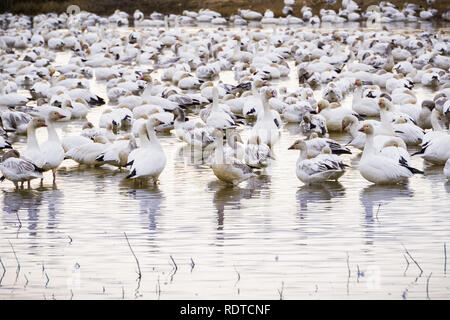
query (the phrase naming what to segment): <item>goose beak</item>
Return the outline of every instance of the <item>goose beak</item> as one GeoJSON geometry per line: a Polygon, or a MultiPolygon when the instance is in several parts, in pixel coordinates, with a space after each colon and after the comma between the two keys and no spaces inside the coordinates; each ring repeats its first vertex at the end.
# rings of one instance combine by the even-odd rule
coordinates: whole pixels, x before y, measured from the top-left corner
{"type": "Polygon", "coordinates": [[[289,147],[288,150],[294,150],[296,145],[295,143],[289,147]]]}
{"type": "Polygon", "coordinates": [[[58,117],[58,119],[62,119],[66,117],[65,115],[59,114],[58,117]]]}
{"type": "Polygon", "coordinates": [[[360,127],[362,128],[358,129],[358,131],[363,132],[364,132],[364,127],[360,127]]]}

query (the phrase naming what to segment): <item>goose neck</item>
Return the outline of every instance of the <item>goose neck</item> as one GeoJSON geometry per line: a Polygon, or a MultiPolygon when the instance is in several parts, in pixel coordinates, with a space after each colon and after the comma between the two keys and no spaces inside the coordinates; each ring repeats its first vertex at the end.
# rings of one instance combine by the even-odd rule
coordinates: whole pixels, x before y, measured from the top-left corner
{"type": "Polygon", "coordinates": [[[33,126],[28,126],[27,131],[27,143],[28,147],[35,148],[39,148],[39,147],[36,135],[36,128],[33,126]]]}
{"type": "Polygon", "coordinates": [[[48,139],[49,141],[56,142],[60,143],[59,137],[57,133],[55,128],[54,123],[53,121],[47,120],[46,123],[47,123],[48,139]]]}

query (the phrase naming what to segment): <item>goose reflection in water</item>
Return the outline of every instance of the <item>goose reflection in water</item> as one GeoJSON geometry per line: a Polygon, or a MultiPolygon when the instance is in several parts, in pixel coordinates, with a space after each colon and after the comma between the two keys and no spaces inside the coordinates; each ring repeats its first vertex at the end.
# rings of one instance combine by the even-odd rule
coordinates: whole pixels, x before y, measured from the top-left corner
{"type": "Polygon", "coordinates": [[[318,184],[305,185],[299,188],[296,193],[296,197],[299,203],[300,207],[300,211],[306,211],[309,204],[320,202],[328,201],[335,198],[340,198],[345,196],[345,189],[341,183],[333,181],[325,181],[324,183],[318,184]]]}
{"type": "Polygon", "coordinates": [[[446,192],[450,194],[450,180],[448,181],[444,184],[444,189],[445,187],[446,192]]]}
{"type": "Polygon", "coordinates": [[[259,175],[247,181],[246,187],[233,186],[218,180],[215,180],[208,183],[208,189],[214,192],[213,202],[217,210],[217,230],[223,230],[224,224],[224,211],[226,207],[228,207],[233,210],[237,210],[241,209],[241,200],[259,197],[263,190],[269,190],[270,182],[270,176],[263,175],[259,175]]]}
{"type": "Polygon", "coordinates": [[[39,191],[35,190],[20,190],[12,192],[3,191],[3,212],[9,214],[4,216],[3,215],[3,219],[8,219],[8,221],[17,221],[16,215],[19,215],[22,210],[26,211],[28,215],[27,219],[22,218],[21,221],[24,225],[26,221],[30,236],[36,236],[38,227],[39,213],[41,209],[42,203],[42,197],[39,191]]]}
{"type": "Polygon", "coordinates": [[[127,180],[123,180],[120,185],[122,190],[121,194],[131,198],[135,200],[139,201],[140,213],[144,215],[148,216],[149,221],[149,225],[148,229],[152,231],[157,230],[158,224],[158,218],[161,214],[161,210],[164,208],[163,204],[165,200],[164,193],[160,190],[158,185],[155,185],[151,183],[147,185],[145,184],[139,187],[133,186],[135,187],[130,186],[131,181],[127,180]]]}
{"type": "Polygon", "coordinates": [[[62,199],[64,198],[64,193],[57,188],[56,184],[54,184],[50,187],[45,187],[47,186],[40,187],[36,190],[40,192],[44,203],[47,204],[48,210],[48,214],[49,216],[47,224],[47,229],[57,230],[58,226],[58,216],[64,212],[61,209],[63,203],[62,199]]]}
{"type": "Polygon", "coordinates": [[[364,206],[366,220],[373,221],[374,217],[377,211],[380,204],[383,205],[395,200],[399,198],[408,198],[412,197],[414,193],[410,190],[408,185],[370,185],[362,190],[360,197],[361,204],[364,206]]]}

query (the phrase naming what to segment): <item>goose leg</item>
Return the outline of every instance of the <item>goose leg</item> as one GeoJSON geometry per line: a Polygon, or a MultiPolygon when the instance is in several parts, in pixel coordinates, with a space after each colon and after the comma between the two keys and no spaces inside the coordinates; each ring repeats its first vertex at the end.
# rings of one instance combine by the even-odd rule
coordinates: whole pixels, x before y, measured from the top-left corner
{"type": "Polygon", "coordinates": [[[19,189],[19,185],[18,182],[14,182],[15,188],[18,189],[19,189]]]}
{"type": "Polygon", "coordinates": [[[31,188],[31,180],[28,180],[27,183],[28,188],[31,188]]]}
{"type": "Polygon", "coordinates": [[[52,169],[53,179],[53,184],[57,183],[56,182],[56,169],[52,169]]]}

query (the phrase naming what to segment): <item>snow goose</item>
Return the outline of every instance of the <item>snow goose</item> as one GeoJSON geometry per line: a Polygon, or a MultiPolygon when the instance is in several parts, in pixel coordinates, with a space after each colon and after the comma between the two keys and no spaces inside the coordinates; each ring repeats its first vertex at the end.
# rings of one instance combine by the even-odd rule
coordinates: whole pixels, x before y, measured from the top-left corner
{"type": "Polygon", "coordinates": [[[48,135],[48,140],[40,145],[41,151],[44,157],[44,163],[42,167],[44,171],[52,170],[53,178],[53,183],[57,182],[56,181],[56,170],[64,159],[64,150],[58,135],[54,126],[54,122],[65,117],[64,115],[55,111],[53,111],[48,114],[46,120],[48,135]]]}
{"type": "Polygon", "coordinates": [[[215,138],[215,149],[214,153],[212,157],[211,167],[215,176],[220,180],[233,185],[237,185],[242,182],[256,175],[251,171],[251,167],[231,155],[224,152],[223,139],[223,133],[219,130],[215,130],[214,134],[215,138]]]}
{"type": "Polygon", "coordinates": [[[32,179],[39,178],[43,178],[42,172],[43,170],[31,162],[20,158],[20,153],[16,150],[11,150],[3,155],[1,164],[0,165],[0,169],[3,175],[0,179],[1,182],[5,179],[12,181],[17,189],[19,187],[18,183],[28,181],[28,184],[32,179]]]}
{"type": "Polygon", "coordinates": [[[1,120],[3,127],[6,132],[14,132],[17,134],[25,134],[27,131],[27,127],[32,118],[30,115],[24,112],[12,110],[6,110],[1,113],[1,120]]]}
{"type": "Polygon", "coordinates": [[[89,138],[79,135],[77,136],[69,136],[65,137],[62,139],[61,144],[64,150],[64,152],[66,152],[71,149],[78,146],[89,143],[93,143],[93,140],[89,138]]]}
{"type": "Polygon", "coordinates": [[[189,120],[186,119],[184,111],[180,108],[178,108],[173,111],[174,115],[174,125],[175,133],[178,139],[187,143],[197,145],[199,144],[203,147],[207,146],[214,139],[208,139],[209,134],[207,133],[211,130],[207,130],[206,125],[202,120],[198,118],[189,120]],[[200,129],[204,127],[203,134],[199,131],[201,139],[197,141],[197,135],[193,132],[196,131],[202,130],[200,129]]]}
{"type": "Polygon", "coordinates": [[[326,119],[326,123],[328,131],[338,132],[342,131],[342,121],[345,116],[349,115],[353,115],[358,118],[362,120],[362,118],[350,108],[342,106],[336,103],[330,103],[326,100],[321,100],[318,102],[319,114],[321,115],[326,119]]]}
{"type": "Polygon", "coordinates": [[[407,182],[409,178],[418,173],[423,175],[423,172],[408,165],[406,160],[402,158],[394,160],[394,159],[387,157],[380,153],[374,146],[374,129],[372,124],[365,124],[359,129],[366,134],[366,140],[364,150],[359,165],[360,174],[367,180],[376,184],[390,184],[403,183],[407,182]]]}
{"type": "Polygon", "coordinates": [[[275,96],[274,90],[266,87],[261,89],[261,96],[263,108],[258,114],[257,120],[250,133],[250,136],[259,136],[261,142],[266,144],[272,149],[275,144],[280,138],[280,132],[278,126],[274,120],[273,114],[268,101],[271,98],[275,96]]]}
{"type": "Polygon", "coordinates": [[[38,118],[34,118],[28,123],[27,130],[27,144],[25,149],[22,153],[22,158],[29,161],[33,163],[38,167],[42,168],[45,160],[37,140],[36,133],[36,129],[42,127],[46,127],[47,125],[43,119],[38,118]]]}
{"type": "MultiPolygon", "coordinates": [[[[283,118],[288,122],[296,123],[300,123],[302,120],[304,115],[308,113],[314,112],[315,110],[308,101],[300,101],[294,104],[290,104],[285,107],[282,113],[283,118]]],[[[274,99],[273,97],[271,100],[274,99]]]]}
{"type": "MultiPolygon", "coordinates": [[[[358,86],[354,93],[352,103],[352,109],[357,113],[364,116],[374,117],[379,115],[378,99],[365,96],[363,96],[363,92],[364,88],[362,86],[358,86]]],[[[360,83],[359,79],[357,83],[357,84],[361,84],[360,83]]]]}
{"type": "Polygon", "coordinates": [[[393,124],[394,131],[396,135],[402,139],[408,145],[419,145],[422,143],[425,132],[423,129],[414,124],[409,122],[401,115],[393,124]]]}
{"type": "Polygon", "coordinates": [[[215,86],[213,89],[213,100],[210,113],[205,122],[209,126],[216,129],[227,130],[225,129],[235,128],[236,126],[235,122],[229,114],[219,107],[218,98],[218,91],[215,86]]]}
{"type": "Polygon", "coordinates": [[[314,133],[315,133],[319,136],[323,137],[327,137],[328,135],[327,123],[325,118],[322,115],[318,114],[311,113],[307,113],[302,117],[302,121],[300,122],[300,126],[302,133],[308,136],[309,136],[314,133]]]}
{"type": "Polygon", "coordinates": [[[30,100],[21,94],[13,92],[6,94],[4,93],[4,89],[2,86],[2,91],[0,94],[0,106],[9,107],[23,106],[24,105],[30,100]]]}
{"type": "Polygon", "coordinates": [[[418,154],[422,155],[423,159],[431,163],[439,165],[444,165],[450,157],[450,133],[443,131],[433,135],[432,138],[428,138],[427,140],[422,146],[421,150],[413,154],[413,156],[418,154]]]}
{"type": "Polygon", "coordinates": [[[328,138],[320,138],[316,133],[312,133],[309,140],[304,140],[307,146],[307,158],[311,158],[315,157],[320,154],[325,147],[329,147],[332,153],[337,155],[342,154],[351,154],[351,151],[347,147],[343,146],[336,141],[328,138]]]}
{"type": "Polygon", "coordinates": [[[137,145],[133,134],[128,134],[122,138],[118,139],[111,144],[107,146],[103,152],[97,157],[96,156],[96,160],[102,163],[106,163],[117,167],[120,169],[125,166],[128,162],[128,156],[133,150],[137,148],[137,145]]]}
{"type": "Polygon", "coordinates": [[[106,140],[110,141],[114,141],[116,138],[115,130],[116,132],[117,128],[111,123],[110,123],[105,127],[107,128],[96,128],[91,122],[87,122],[83,124],[81,133],[79,134],[82,136],[90,139],[93,140],[98,136],[102,136],[106,138],[106,140]]]}
{"type": "Polygon", "coordinates": [[[73,160],[78,163],[83,165],[94,166],[100,166],[104,164],[104,163],[96,160],[99,155],[107,148],[110,143],[104,136],[96,136],[93,143],[86,143],[72,148],[68,150],[65,154],[64,159],[69,159],[73,160]]]}
{"type": "Polygon", "coordinates": [[[130,165],[130,174],[125,178],[132,179],[141,178],[139,179],[151,178],[154,184],[158,183],[158,178],[162,171],[163,171],[166,164],[166,156],[159,142],[154,129],[157,126],[161,124],[159,120],[155,118],[150,118],[142,127],[139,135],[141,143],[140,147],[130,153],[128,165],[130,165]]]}
{"type": "Polygon", "coordinates": [[[396,141],[403,150],[398,151],[405,159],[409,159],[409,155],[407,151],[407,147],[405,143],[401,138],[390,135],[385,135],[386,131],[381,127],[381,123],[375,120],[367,120],[360,122],[356,117],[352,116],[346,116],[343,120],[342,125],[343,131],[348,131],[352,137],[352,140],[346,145],[349,145],[362,150],[364,149],[366,138],[365,133],[359,131],[360,127],[364,124],[371,123],[374,129],[374,144],[377,150],[381,151],[384,147],[384,144],[390,141],[396,141]]]}
{"type": "Polygon", "coordinates": [[[306,184],[321,183],[328,180],[338,180],[345,172],[346,165],[343,162],[338,156],[331,154],[331,151],[329,147],[324,147],[321,154],[314,158],[310,159],[307,158],[308,150],[307,144],[302,140],[296,140],[293,145],[288,148],[290,150],[300,150],[300,153],[296,163],[296,174],[299,180],[306,184]]]}
{"type": "Polygon", "coordinates": [[[423,129],[428,129],[432,128],[431,119],[432,110],[433,110],[435,106],[435,102],[431,100],[424,100],[421,105],[421,110],[419,114],[419,117],[417,121],[417,125],[423,129]]]}
{"type": "Polygon", "coordinates": [[[262,168],[267,167],[269,163],[269,159],[274,159],[270,148],[267,144],[261,143],[259,136],[251,136],[248,140],[247,144],[245,147],[245,163],[252,168],[258,169],[262,168]]]}

